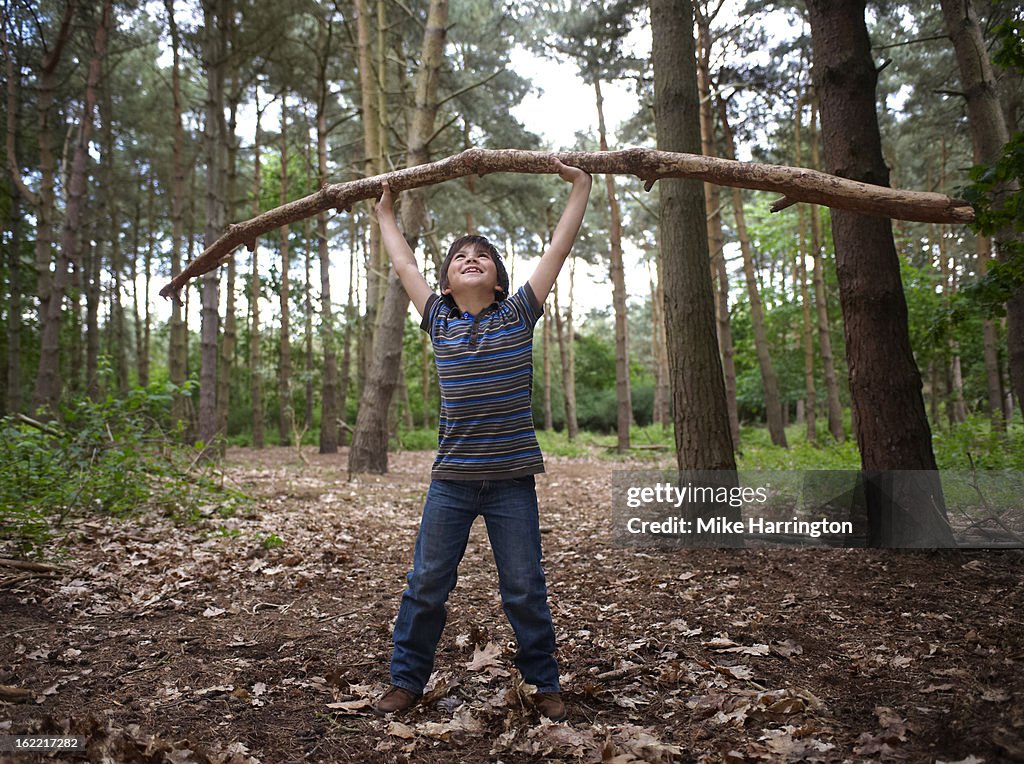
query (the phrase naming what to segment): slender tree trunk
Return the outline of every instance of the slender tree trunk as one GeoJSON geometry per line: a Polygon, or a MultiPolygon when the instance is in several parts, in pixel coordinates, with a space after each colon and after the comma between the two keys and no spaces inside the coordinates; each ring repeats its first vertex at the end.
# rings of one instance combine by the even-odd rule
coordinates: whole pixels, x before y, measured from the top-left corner
{"type": "MultiPolygon", "coordinates": [[[[1009,129],[1001,106],[997,85],[972,0],[940,0],[947,31],[953,43],[960,71],[961,84],[966,100],[968,119],[976,162],[990,164],[997,160],[1009,138],[1009,129]]],[[[1007,302],[1007,342],[1011,383],[1019,405],[1024,413],[1024,288],[1018,288],[1007,302]]],[[[1015,268],[1024,267],[1024,256],[1019,253],[1021,234],[1008,225],[994,235],[997,256],[1015,268]],[[1018,251],[1014,253],[1014,242],[1018,251]]],[[[1010,193],[1020,190],[1015,182],[1010,182],[1002,192],[1010,193]]]]}
{"type": "MultiPolygon", "coordinates": [[[[878,545],[909,546],[954,545],[946,517],[944,499],[931,444],[931,435],[921,392],[921,378],[910,346],[907,312],[890,220],[832,210],[832,226],[846,339],[855,431],[867,482],[870,543],[878,545]]],[[[889,181],[882,154],[875,99],[877,73],[864,20],[864,1],[807,0],[814,56],[813,75],[820,102],[827,169],[839,176],[884,185],[889,181]]]]}
{"type": "MultiPolygon", "coordinates": [[[[236,294],[237,258],[233,252],[227,263],[227,278],[225,304],[224,326],[220,344],[217,389],[217,430],[226,439],[228,432],[228,423],[231,398],[231,378],[233,373],[237,339],[236,294]]],[[[237,194],[237,139],[236,135],[238,96],[233,93],[238,91],[233,87],[228,106],[229,118],[227,127],[226,142],[225,209],[230,220],[234,220],[237,194]]],[[[226,445],[226,440],[220,443],[221,455],[226,445]]],[[[237,79],[237,73],[232,73],[232,80],[237,79]]]]}
{"type": "MultiPolygon", "coordinates": [[[[667,348],[663,256],[659,246],[655,253],[657,282],[656,287],[656,304],[658,316],[657,330],[658,338],[658,352],[656,363],[658,370],[656,377],[655,396],[655,407],[660,413],[659,423],[664,429],[672,425],[671,398],[670,368],[667,348]]],[[[738,421],[730,414],[731,427],[735,421],[736,438],[734,442],[738,442],[738,421]]],[[[720,262],[724,270],[724,258],[720,262]]]]}
{"type": "MultiPolygon", "coordinates": [[[[226,46],[229,0],[204,0],[203,6],[205,27],[204,62],[207,75],[207,95],[204,146],[207,169],[205,202],[206,206],[205,246],[209,247],[223,229],[225,216],[224,161],[223,153],[227,129],[224,120],[224,91],[226,46]]],[[[217,274],[211,273],[204,277],[202,287],[199,428],[199,436],[209,456],[213,455],[212,445],[218,435],[216,406],[219,320],[219,286],[217,274]]]]}
{"type": "Polygon", "coordinates": [[[10,204],[7,212],[11,237],[8,249],[8,287],[9,291],[7,321],[7,358],[5,400],[5,413],[21,412],[23,407],[21,348],[22,328],[22,278],[21,249],[23,236],[22,203],[27,198],[22,189],[27,190],[20,178],[19,151],[20,75],[16,69],[15,62],[21,52],[11,50],[6,33],[6,24],[0,23],[0,42],[6,63],[7,98],[5,146],[9,171],[12,178],[10,204]]]}
{"type": "MultiPolygon", "coordinates": [[[[393,268],[388,271],[387,288],[374,338],[373,360],[367,382],[362,391],[349,462],[349,472],[386,472],[388,465],[387,442],[387,415],[393,394],[403,371],[401,361],[405,323],[409,299],[393,268]]],[[[410,116],[407,143],[407,167],[429,162],[428,143],[433,134],[438,105],[437,94],[448,20],[448,0],[431,0],[423,38],[421,62],[417,77],[414,109],[410,116]]],[[[411,249],[416,250],[420,237],[429,224],[423,189],[411,189],[402,196],[401,212],[404,235],[411,249]]]]}
{"type": "MultiPolygon", "coordinates": [[[[612,284],[615,331],[616,365],[617,435],[617,448],[621,454],[630,448],[630,426],[632,422],[632,410],[629,369],[628,314],[622,250],[621,216],[612,173],[604,175],[609,207],[609,267],[612,284]]],[[[594,82],[599,128],[599,147],[601,151],[608,151],[600,77],[595,77],[594,82]]]]}
{"type": "Polygon", "coordinates": [[[142,334],[142,324],[139,306],[139,273],[138,266],[141,255],[142,209],[141,199],[136,198],[134,217],[131,228],[132,232],[131,262],[129,273],[131,285],[132,305],[132,323],[136,380],[137,385],[141,384],[142,374],[141,364],[143,339],[142,334]]]}
{"type": "MultiPolygon", "coordinates": [[[[261,278],[259,272],[259,251],[258,242],[254,242],[251,254],[251,263],[249,297],[251,316],[249,366],[253,447],[260,449],[265,447],[265,425],[263,395],[262,354],[262,334],[259,303],[262,296],[261,278]]],[[[259,103],[259,90],[258,85],[255,89],[256,107],[256,120],[253,153],[254,174],[253,179],[253,202],[254,214],[259,214],[261,206],[261,132],[260,127],[262,112],[259,103]]]]}
{"type": "Polygon", "coordinates": [[[345,326],[342,350],[341,375],[338,398],[339,445],[347,445],[347,405],[352,363],[352,339],[357,326],[358,309],[355,303],[357,272],[357,261],[356,254],[359,247],[359,235],[355,216],[350,216],[349,238],[350,246],[348,291],[345,312],[345,326]]]}
{"type": "MultiPolygon", "coordinates": [[[[988,412],[993,432],[1006,433],[1006,420],[1003,415],[1003,393],[998,351],[999,345],[998,327],[993,319],[984,319],[983,324],[983,353],[986,375],[986,381],[988,412]]],[[[981,278],[987,274],[991,255],[991,246],[989,237],[978,235],[976,239],[978,273],[981,278]]]]}
{"type": "MultiPolygon", "coordinates": [[[[14,57],[8,49],[6,23],[0,32],[3,36],[4,57],[7,61],[7,160],[12,180],[22,196],[31,203],[36,219],[35,261],[39,324],[45,330],[51,310],[50,305],[54,277],[52,273],[55,206],[55,191],[56,162],[53,151],[54,137],[52,123],[52,110],[57,81],[57,69],[69,38],[78,3],[71,0],[65,4],[56,38],[43,56],[38,80],[36,101],[39,186],[34,194],[24,182],[16,150],[17,127],[16,122],[19,78],[14,68],[14,57]]],[[[47,403],[56,379],[52,370],[53,358],[46,358],[51,368],[44,369],[45,378],[41,381],[37,372],[36,391],[33,396],[34,406],[47,403]]],[[[62,296],[56,298],[58,314],[62,296]]]]}
{"type": "MultiPolygon", "coordinates": [[[[320,270],[320,339],[323,355],[323,371],[321,395],[321,417],[319,439],[319,453],[337,453],[339,442],[339,391],[337,361],[336,330],[333,313],[330,279],[330,254],[328,244],[328,217],[325,211],[317,216],[317,241],[320,270]]],[[[318,186],[323,187],[328,181],[328,136],[326,112],[329,84],[327,71],[328,55],[333,28],[329,22],[323,22],[319,29],[317,49],[318,57],[318,85],[316,118],[318,186]]]]}
{"type": "Polygon", "coordinates": [[[563,397],[567,437],[570,442],[574,441],[578,434],[574,372],[572,354],[572,347],[574,341],[571,316],[571,307],[567,310],[564,320],[559,307],[559,287],[556,281],[553,292],[553,301],[557,338],[559,347],[563,386],[563,397]]]}
{"type": "Polygon", "coordinates": [[[21,412],[23,407],[22,384],[21,346],[22,328],[21,316],[23,308],[21,291],[22,285],[21,247],[23,238],[21,214],[21,195],[16,186],[11,191],[11,199],[8,214],[10,237],[7,266],[9,295],[8,299],[7,330],[7,350],[5,414],[21,412]]]}
{"type": "MultiPolygon", "coordinates": [[[[948,337],[946,350],[949,354],[948,379],[949,379],[947,409],[951,425],[964,423],[966,419],[966,408],[963,392],[963,382],[959,340],[952,334],[948,337]]],[[[943,293],[947,306],[951,305],[957,290],[956,263],[951,260],[944,231],[931,226],[931,236],[937,243],[939,270],[943,278],[943,293]]]]}
{"type": "Polygon", "coordinates": [[[552,379],[551,351],[552,331],[552,320],[549,311],[545,311],[542,338],[543,343],[542,350],[543,400],[543,429],[550,433],[553,429],[553,417],[551,387],[552,379]]]}
{"type": "MultiPolygon", "coordinates": [[[[173,136],[172,163],[171,208],[172,237],[171,241],[170,262],[172,278],[181,273],[181,250],[183,245],[184,229],[183,220],[184,214],[185,177],[184,154],[184,129],[182,123],[182,113],[180,71],[180,35],[174,16],[174,0],[164,0],[172,42],[172,68],[173,136]]],[[[170,333],[168,363],[170,381],[179,391],[186,382],[186,368],[185,347],[187,329],[183,319],[180,301],[171,299],[170,333]]],[[[172,419],[176,424],[186,421],[188,417],[188,401],[184,395],[177,393],[172,398],[172,419]]]]}
{"type": "Polygon", "coordinates": [[[68,193],[63,225],[61,247],[58,252],[40,338],[40,355],[33,401],[35,407],[44,406],[52,413],[56,411],[61,391],[60,356],[60,330],[63,318],[63,300],[70,276],[70,268],[79,268],[79,237],[86,195],[88,154],[96,97],[96,90],[106,50],[111,10],[111,0],[105,0],[93,41],[93,51],[88,68],[83,113],[67,185],[68,193]]]}
{"type": "MultiPolygon", "coordinates": [[[[280,310],[280,326],[277,388],[279,403],[279,444],[284,445],[291,445],[294,427],[294,413],[291,390],[292,367],[290,337],[290,231],[288,225],[283,225],[280,231],[280,241],[281,259],[279,302],[280,310]]],[[[280,159],[280,169],[279,198],[281,205],[287,201],[289,191],[288,176],[288,145],[287,94],[281,93],[280,159]]]]}
{"type": "MultiPolygon", "coordinates": [[[[751,247],[747,231],[741,190],[733,188],[732,195],[734,218],[741,251],[749,301],[755,348],[763,383],[767,425],[772,442],[775,446],[788,447],[783,418],[783,405],[768,344],[763,305],[759,291],[751,247]]],[[[733,134],[728,122],[725,102],[719,99],[719,114],[723,135],[723,142],[726,158],[735,159],[735,148],[733,134]]]]}
{"type": "MultiPolygon", "coordinates": [[[[826,390],[829,430],[834,440],[840,442],[845,440],[842,409],[832,347],[824,273],[821,228],[821,209],[815,205],[810,205],[809,209],[811,225],[811,245],[813,264],[814,301],[817,312],[817,330],[826,390]]],[[[820,169],[817,123],[817,95],[811,99],[810,128],[810,147],[812,168],[820,169]]]]}
{"type": "MultiPolygon", "coordinates": [[[[729,283],[725,258],[721,211],[722,205],[720,188],[716,184],[704,183],[704,189],[708,237],[717,321],[717,336],[721,355],[733,447],[739,448],[740,434],[736,388],[735,354],[731,331],[731,317],[729,311],[729,283]]],[[[700,100],[701,152],[707,156],[716,156],[710,72],[711,39],[710,28],[711,19],[702,13],[698,15],[697,81],[700,100]]]]}
{"type": "MultiPolygon", "coordinates": [[[[798,282],[802,311],[802,320],[801,331],[804,354],[805,398],[805,413],[806,437],[809,443],[817,443],[817,427],[816,423],[817,395],[815,377],[813,334],[810,299],[807,284],[806,253],[807,248],[806,225],[806,210],[802,204],[798,209],[798,231],[795,276],[798,282]]],[[[794,125],[795,163],[799,167],[803,164],[802,152],[802,127],[803,101],[798,99],[794,125]]]]}
{"type": "Polygon", "coordinates": [[[308,218],[304,221],[304,312],[304,345],[303,349],[305,378],[304,387],[304,398],[303,427],[304,431],[309,431],[313,425],[314,401],[314,390],[313,379],[314,375],[313,346],[313,309],[312,300],[313,288],[312,265],[313,239],[312,220],[308,218]]]}
{"type": "MultiPolygon", "coordinates": [[[[364,155],[364,172],[367,177],[379,174],[382,168],[380,115],[378,111],[378,84],[373,78],[372,56],[369,24],[364,0],[355,0],[354,10],[357,32],[357,52],[361,99],[364,155]]],[[[372,357],[373,336],[376,326],[378,308],[382,295],[381,283],[384,266],[379,227],[372,201],[366,205],[370,217],[369,248],[366,271],[366,307],[358,349],[358,360],[359,390],[364,389],[372,357]]]]}
{"type": "Polygon", "coordinates": [[[147,245],[144,256],[143,323],[141,357],[139,361],[140,379],[139,384],[143,387],[148,387],[150,380],[150,353],[152,334],[152,319],[150,295],[152,279],[152,265],[155,254],[156,238],[156,220],[154,212],[156,193],[156,180],[151,175],[147,200],[147,245]]]}

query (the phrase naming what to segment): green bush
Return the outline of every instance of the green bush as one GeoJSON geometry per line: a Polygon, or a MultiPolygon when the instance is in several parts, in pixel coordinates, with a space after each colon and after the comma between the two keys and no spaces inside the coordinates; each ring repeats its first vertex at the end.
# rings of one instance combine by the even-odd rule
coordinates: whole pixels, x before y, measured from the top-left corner
{"type": "Polygon", "coordinates": [[[96,512],[121,516],[147,508],[157,508],[182,519],[197,519],[205,508],[228,514],[247,498],[242,493],[222,487],[210,468],[198,462],[199,450],[179,445],[180,429],[170,423],[170,405],[175,395],[189,395],[188,387],[180,391],[168,382],[133,390],[124,398],[109,397],[97,402],[85,399],[72,402],[63,409],[60,421],[42,423],[26,418],[10,416],[0,420],[0,537],[12,544],[15,552],[39,554],[71,513],[96,512]]]}

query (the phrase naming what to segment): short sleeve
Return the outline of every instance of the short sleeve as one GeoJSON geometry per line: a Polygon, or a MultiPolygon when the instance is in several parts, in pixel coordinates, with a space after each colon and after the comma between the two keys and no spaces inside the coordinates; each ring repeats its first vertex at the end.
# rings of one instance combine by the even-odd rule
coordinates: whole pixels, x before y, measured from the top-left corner
{"type": "Polygon", "coordinates": [[[431,328],[435,321],[439,310],[444,303],[436,293],[432,293],[427,299],[425,305],[420,327],[424,331],[429,333],[431,328]]]}

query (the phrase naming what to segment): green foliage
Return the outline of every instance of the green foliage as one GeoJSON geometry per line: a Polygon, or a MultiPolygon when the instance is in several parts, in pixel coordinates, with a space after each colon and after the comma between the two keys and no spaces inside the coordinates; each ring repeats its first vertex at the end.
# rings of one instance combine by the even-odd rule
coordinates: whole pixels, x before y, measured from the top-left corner
{"type": "Polygon", "coordinates": [[[742,451],[737,455],[738,468],[749,470],[860,470],[860,455],[855,443],[850,439],[838,444],[831,439],[824,422],[819,430],[818,435],[819,446],[807,442],[805,424],[795,424],[785,428],[789,449],[772,445],[767,427],[742,427],[741,432],[742,451]]]}
{"type": "Polygon", "coordinates": [[[198,451],[174,445],[174,436],[181,433],[170,424],[169,413],[173,396],[190,394],[189,384],[180,390],[168,383],[134,389],[124,398],[109,396],[97,402],[84,399],[72,402],[63,411],[62,423],[42,424],[9,416],[0,421],[0,536],[11,540],[21,553],[41,553],[72,513],[96,512],[121,516],[147,508],[157,508],[187,521],[198,518],[201,510],[214,505],[221,514],[230,513],[248,497],[220,485],[211,469],[197,465],[198,451]]]}
{"type": "Polygon", "coordinates": [[[945,470],[966,470],[971,469],[1024,471],[1024,428],[1016,423],[1010,425],[1005,436],[1001,433],[992,431],[989,419],[970,415],[966,421],[947,430],[937,431],[933,433],[933,447],[939,468],[945,470]]]}

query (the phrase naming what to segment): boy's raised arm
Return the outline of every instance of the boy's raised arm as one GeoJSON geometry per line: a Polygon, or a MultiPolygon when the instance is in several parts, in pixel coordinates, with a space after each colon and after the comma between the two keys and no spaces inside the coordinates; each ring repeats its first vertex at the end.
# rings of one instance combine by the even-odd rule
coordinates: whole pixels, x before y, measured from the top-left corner
{"type": "Polygon", "coordinates": [[[432,291],[419,269],[414,254],[398,227],[393,208],[393,197],[387,180],[382,182],[383,190],[376,207],[383,243],[398,276],[413,305],[422,317],[425,305],[432,291]]]}
{"type": "Polygon", "coordinates": [[[562,179],[572,183],[572,189],[564,211],[556,227],[551,240],[529,282],[538,302],[543,304],[554,285],[562,266],[572,247],[580,228],[587,206],[592,183],[591,175],[578,168],[565,165],[557,160],[559,167],[559,175],[562,179]]]}

